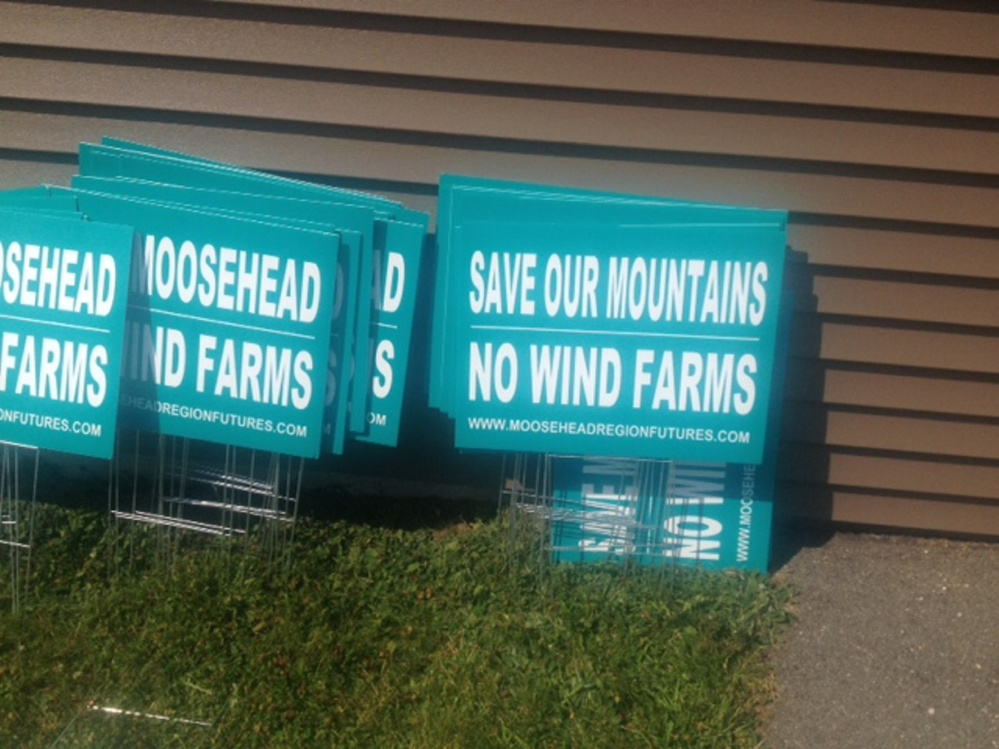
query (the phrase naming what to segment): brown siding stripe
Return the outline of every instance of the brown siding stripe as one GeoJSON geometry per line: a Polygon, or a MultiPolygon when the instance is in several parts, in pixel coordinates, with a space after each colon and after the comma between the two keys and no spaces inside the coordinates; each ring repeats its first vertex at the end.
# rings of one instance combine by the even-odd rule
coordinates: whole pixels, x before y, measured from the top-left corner
{"type": "Polygon", "coordinates": [[[852,371],[825,364],[814,359],[792,357],[788,364],[788,374],[785,395],[786,399],[819,401],[831,405],[863,407],[970,417],[999,418],[999,382],[980,382],[925,376],[906,376],[869,371],[852,371]]]}
{"type": "Polygon", "coordinates": [[[20,9],[15,5],[11,24],[5,24],[0,41],[12,44],[45,44],[44,28],[55,24],[65,47],[113,52],[137,52],[164,57],[159,64],[169,68],[173,56],[207,60],[222,60],[369,73],[602,92],[702,98],[983,118],[999,118],[999,83],[990,77],[958,72],[861,66],[818,61],[754,58],[745,56],[602,47],[504,39],[445,37],[389,32],[327,29],[170,16],[114,15],[134,28],[111,37],[101,33],[104,20],[89,13],[79,18],[79,32],[67,34],[66,27],[77,26],[77,18],[63,8],[38,29],[38,19],[19,19],[20,9]]]}
{"type": "MultiPolygon", "coordinates": [[[[991,130],[944,129],[911,122],[848,121],[848,115],[826,120],[828,112],[782,116],[752,112],[743,97],[729,91],[712,94],[719,99],[732,100],[729,111],[719,111],[720,101],[706,106],[702,89],[695,104],[660,98],[615,101],[600,83],[600,70],[620,82],[623,70],[639,76],[629,93],[677,94],[666,90],[646,91],[636,84],[663,80],[663,75],[651,73],[645,61],[615,63],[606,59],[607,50],[594,50],[596,70],[560,49],[558,57],[577,78],[570,81],[543,74],[544,88],[530,93],[524,76],[503,78],[500,60],[483,52],[481,40],[466,40],[470,57],[485,67],[483,80],[515,85],[520,88],[479,91],[468,79],[476,63],[460,61],[458,53],[440,49],[440,39],[426,38],[433,51],[417,52],[390,71],[385,66],[386,50],[399,51],[400,42],[353,31],[350,46],[331,36],[336,30],[294,28],[294,44],[262,24],[254,24],[255,32],[231,58],[259,60],[268,67],[248,70],[179,70],[202,90],[222,75],[238,86],[278,76],[282,56],[260,54],[262,48],[303,50],[303,37],[315,32],[316,57],[300,61],[328,70],[325,84],[315,79],[318,72],[293,68],[282,73],[281,100],[266,97],[258,102],[270,117],[281,110],[287,119],[315,118],[325,107],[309,93],[328,92],[326,109],[370,127],[374,118],[383,118],[387,126],[408,130],[556,141],[569,143],[823,161],[988,174],[997,174],[997,135],[991,130]],[[390,78],[370,88],[335,84],[337,69],[449,78],[458,70],[464,79],[438,91],[390,78]],[[582,88],[600,92],[605,101],[578,100],[582,88]],[[427,58],[441,57],[441,70],[420,70],[427,58]],[[515,117],[509,105],[511,96],[520,96],[515,117]],[[620,128],[621,117],[627,117],[628,128],[620,128]],[[351,97],[342,108],[339,98],[351,97]],[[342,53],[343,59],[324,60],[342,53]],[[561,94],[554,86],[568,87],[561,94]]],[[[136,25],[135,33],[100,34],[100,18],[81,25],[62,16],[54,20],[59,29],[73,29],[81,44],[90,39],[101,48],[160,51],[159,59],[113,55],[122,67],[146,75],[166,76],[156,68],[176,66],[175,55],[212,59],[236,37],[226,26],[213,30],[210,20],[166,18],[151,24],[132,14],[114,13],[136,25]],[[192,36],[201,39],[196,49],[186,49],[192,36]]],[[[96,81],[115,65],[92,60],[30,60],[45,78],[57,81],[73,75],[96,81]]],[[[945,88],[973,92],[975,101],[999,99],[999,91],[978,90],[989,77],[973,76],[965,80],[948,82],[945,88]]],[[[44,30],[26,20],[23,28],[0,26],[0,41],[45,40],[44,30]]],[[[732,69],[704,74],[726,81],[747,65],[745,59],[725,61],[732,69]]],[[[909,91],[926,85],[925,71],[914,71],[912,84],[893,83],[884,85],[909,91]]],[[[7,65],[16,73],[18,47],[9,47],[7,65]]],[[[871,111],[882,108],[882,94],[876,100],[854,104],[871,111]]],[[[536,72],[537,64],[514,52],[511,57],[536,72]]],[[[772,111],[774,102],[788,102],[782,94],[762,97],[772,111]]],[[[665,69],[687,71],[685,61],[669,61],[665,69]]],[[[509,42],[494,42],[507,55],[509,42]]],[[[241,97],[237,89],[219,101],[241,97]]],[[[801,81],[808,76],[800,71],[790,77],[801,81]]],[[[995,112],[978,114],[999,118],[999,105],[995,112]]]]}
{"type": "MultiPolygon", "coordinates": [[[[997,191],[989,188],[749,168],[726,168],[714,165],[692,166],[682,163],[655,162],[663,156],[646,161],[613,160],[603,153],[598,158],[548,154],[562,149],[524,143],[519,153],[506,144],[480,143],[478,148],[431,145],[449,140],[443,137],[415,143],[404,134],[381,131],[358,133],[369,138],[360,149],[357,138],[336,137],[340,128],[332,128],[328,136],[220,129],[191,144],[197,153],[233,153],[235,162],[265,168],[434,185],[442,173],[459,173],[643,194],[855,217],[999,228],[999,213],[995,210],[997,191]]],[[[27,66],[17,76],[0,60],[0,96],[51,102],[50,94],[58,93],[69,101],[163,106],[163,113],[199,113],[204,106],[215,112],[249,118],[279,104],[280,96],[268,97],[258,88],[220,87],[212,90],[217,96],[246,96],[224,107],[205,90],[193,95],[172,73],[165,82],[126,71],[112,67],[97,81],[78,87],[67,81],[50,84],[57,92],[30,85],[22,77],[31,73],[27,66]]],[[[45,138],[27,128],[22,128],[23,148],[45,150],[45,138]]],[[[187,84],[196,89],[196,79],[187,84]]]]}
{"type": "Polygon", "coordinates": [[[782,437],[787,440],[854,448],[864,448],[999,461],[999,424],[982,424],[943,420],[844,412],[818,405],[791,401],[785,404],[782,437]]]}
{"type": "Polygon", "coordinates": [[[983,373],[993,375],[999,373],[999,338],[995,337],[849,324],[838,322],[823,322],[813,315],[799,314],[796,319],[799,327],[792,330],[791,353],[800,355],[817,352],[822,359],[839,361],[983,373]]]}
{"type": "Polygon", "coordinates": [[[410,0],[224,0],[236,6],[258,5],[327,10],[344,10],[402,16],[615,31],[802,44],[947,55],[963,55],[994,59],[999,58],[999,23],[995,17],[979,13],[969,22],[968,14],[941,9],[897,8],[863,4],[831,5],[813,3],[789,5],[785,0],[756,0],[752,3],[733,3],[728,0],[700,0],[696,3],[670,1],[620,0],[610,5],[600,0],[577,0],[573,2],[534,2],[530,0],[506,0],[502,3],[470,3],[465,0],[425,0],[416,4],[410,0]]]}
{"type": "Polygon", "coordinates": [[[0,189],[12,189],[37,185],[43,183],[66,185],[71,177],[77,171],[76,164],[50,162],[39,159],[37,154],[27,154],[0,148],[0,189]]]}
{"type": "Polygon", "coordinates": [[[876,526],[886,526],[916,530],[989,536],[999,536],[999,505],[970,504],[927,498],[877,496],[839,490],[823,491],[807,486],[785,485],[780,488],[786,496],[788,510],[793,516],[815,520],[876,526]]]}
{"type": "Polygon", "coordinates": [[[797,223],[792,221],[789,227],[789,246],[805,254],[811,263],[842,267],[966,276],[987,279],[999,279],[999,245],[996,240],[943,234],[929,234],[912,231],[895,231],[887,229],[869,229],[797,223]]]}
{"type": "Polygon", "coordinates": [[[802,277],[800,266],[791,266],[788,273],[791,288],[802,293],[801,306],[817,303],[817,311],[821,313],[867,317],[884,319],[999,328],[999,288],[973,288],[948,286],[941,284],[921,284],[816,275],[812,278],[802,277]]]}
{"type": "Polygon", "coordinates": [[[777,477],[789,481],[863,489],[921,493],[927,495],[979,498],[999,502],[999,465],[986,466],[946,462],[921,458],[909,459],[852,454],[821,446],[802,443],[786,443],[782,446],[777,477]]]}

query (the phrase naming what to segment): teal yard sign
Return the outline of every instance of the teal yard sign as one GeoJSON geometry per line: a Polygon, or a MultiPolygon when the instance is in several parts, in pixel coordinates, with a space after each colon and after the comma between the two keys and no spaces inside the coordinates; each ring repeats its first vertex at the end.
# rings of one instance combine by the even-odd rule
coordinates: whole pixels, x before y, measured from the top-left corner
{"type": "Polygon", "coordinates": [[[308,245],[318,233],[335,239],[335,271],[325,277],[334,296],[328,349],[317,366],[324,380],[319,386],[324,416],[320,432],[322,452],[341,453],[348,439],[395,446],[401,417],[417,292],[429,217],[379,196],[285,178],[106,137],[101,145],[81,144],[81,173],[72,184],[82,203],[108,196],[170,206],[180,211],[206,213],[287,234],[286,246],[308,245]]]}
{"type": "Polygon", "coordinates": [[[646,564],[766,570],[769,554],[777,444],[787,332],[782,300],[787,214],[780,212],[448,176],[442,178],[429,391],[430,404],[453,418],[458,448],[539,454],[551,468],[541,502],[551,511],[553,551],[557,561],[586,562],[628,558],[646,564]]]}
{"type": "Polygon", "coordinates": [[[555,471],[553,545],[556,561],[599,562],[625,556],[651,566],[694,564],[706,569],[741,569],[766,571],[769,559],[769,540],[773,511],[774,467],[772,460],[760,465],[676,461],[662,469],[668,473],[662,486],[633,480],[640,472],[626,459],[587,458],[557,461],[555,471]]]}
{"type": "Polygon", "coordinates": [[[43,186],[0,192],[0,440],[110,458],[117,427],[305,458],[344,453],[351,442],[396,446],[407,398],[422,397],[453,422],[455,448],[535,454],[555,462],[550,485],[556,558],[567,562],[631,556],[649,564],[682,563],[754,569],[766,564],[787,334],[783,291],[787,214],[778,211],[446,175],[440,181],[436,245],[431,241],[429,216],[377,195],[289,178],[113,138],[80,146],[80,168],[69,187],[43,186]],[[661,472],[662,482],[626,477],[661,472]],[[412,377],[410,360],[427,364],[412,377]]]}
{"type": "Polygon", "coordinates": [[[470,224],[457,230],[456,259],[469,270],[465,298],[456,311],[460,344],[455,360],[468,379],[456,404],[456,429],[464,446],[641,457],[757,462],[762,455],[775,335],[783,241],[778,231],[768,227],[675,226],[653,227],[548,226],[470,224]]]}
{"type": "Polygon", "coordinates": [[[386,235],[375,255],[375,276],[373,286],[370,343],[371,376],[370,399],[364,411],[366,418],[365,431],[356,437],[359,441],[385,445],[395,445],[398,439],[413,331],[419,280],[426,234],[422,226],[400,222],[385,222],[383,226],[386,235]]]}
{"type": "MultiPolygon", "coordinates": [[[[67,309],[36,304],[42,312],[6,308],[7,362],[13,368],[16,348],[37,339],[20,331],[28,323],[112,338],[88,349],[110,358],[105,368],[77,369],[78,358],[68,358],[74,388],[92,370],[109,382],[100,397],[109,426],[92,428],[106,437],[101,453],[110,456],[116,421],[126,428],[302,457],[343,452],[348,439],[392,446],[398,437],[429,216],[378,196],[280,177],[108,137],[99,145],[80,145],[80,171],[69,188],[46,186],[0,192],[0,210],[54,218],[49,227],[100,239],[116,231],[127,239],[115,258],[115,306],[92,314],[85,305],[71,311],[107,318],[88,325],[65,317],[67,309]]],[[[47,254],[19,259],[22,245],[62,247],[60,235],[40,236],[12,241],[7,285],[22,284],[28,291],[9,294],[30,308],[36,264],[58,263],[47,254]]],[[[42,392],[52,392],[47,372],[57,366],[48,347],[43,352],[42,392]]],[[[16,396],[34,395],[25,373],[11,386],[16,396]]],[[[21,428],[0,430],[0,438],[29,441],[21,428]]],[[[5,413],[7,422],[36,418],[11,409],[5,413]]],[[[28,350],[21,366],[28,372],[38,357],[28,350]]],[[[89,269],[90,254],[79,260],[89,269]]],[[[73,262],[64,266],[72,279],[73,262]]]]}
{"type": "Polygon", "coordinates": [[[128,310],[122,371],[121,422],[130,428],[309,457],[318,455],[322,428],[325,369],[333,311],[339,239],[336,235],[305,231],[131,199],[80,192],[78,198],[84,214],[110,221],[130,221],[140,233],[128,285],[128,310]]]}
{"type": "Polygon", "coordinates": [[[442,184],[442,215],[449,223],[441,227],[432,376],[431,402],[453,417],[458,447],[658,459],[760,463],[766,438],[786,239],[782,214],[698,205],[632,202],[610,196],[566,194],[559,200],[538,191],[494,194],[477,183],[467,192],[457,177],[442,184]]]}
{"type": "Polygon", "coordinates": [[[0,196],[0,441],[100,458],[113,456],[130,266],[135,235],[131,227],[85,222],[75,215],[73,205],[28,197],[4,200],[0,196]]]}
{"type": "MultiPolygon", "coordinates": [[[[691,460],[650,461],[592,456],[565,456],[552,458],[552,544],[555,560],[565,562],[596,562],[628,558],[650,566],[695,566],[706,569],[736,569],[765,572],[769,567],[776,487],[777,456],[782,414],[782,398],[774,397],[769,404],[763,458],[760,463],[731,463],[691,460]]],[[[771,385],[775,394],[783,391],[786,367],[791,300],[786,294],[779,319],[771,385]]]]}

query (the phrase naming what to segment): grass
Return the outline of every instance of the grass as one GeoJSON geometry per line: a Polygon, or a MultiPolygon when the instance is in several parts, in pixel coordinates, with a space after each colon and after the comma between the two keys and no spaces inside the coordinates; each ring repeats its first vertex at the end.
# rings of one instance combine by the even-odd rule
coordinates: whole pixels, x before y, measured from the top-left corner
{"type": "Polygon", "coordinates": [[[502,519],[434,530],[401,531],[340,522],[299,521],[289,568],[276,572],[263,552],[194,544],[174,554],[171,567],[156,562],[157,534],[134,532],[126,549],[112,538],[101,515],[42,506],[36,523],[31,600],[19,613],[0,613],[0,746],[37,747],[531,747],[757,747],[760,710],[769,697],[765,650],[788,617],[788,592],[765,577],[676,571],[665,576],[638,568],[549,566],[540,561],[534,540],[513,541],[502,519]],[[205,726],[87,710],[87,704],[206,722],[205,726]],[[130,561],[113,574],[114,547],[130,561]]]}

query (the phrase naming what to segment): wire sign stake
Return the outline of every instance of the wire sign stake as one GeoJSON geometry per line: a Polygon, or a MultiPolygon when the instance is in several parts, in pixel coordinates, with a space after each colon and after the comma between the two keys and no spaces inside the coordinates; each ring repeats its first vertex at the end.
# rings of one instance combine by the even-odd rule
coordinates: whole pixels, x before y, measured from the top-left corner
{"type": "Polygon", "coordinates": [[[298,507],[304,462],[302,458],[135,431],[123,433],[112,469],[109,490],[110,513],[115,522],[148,526],[158,529],[157,549],[166,561],[172,561],[182,533],[187,532],[221,538],[249,538],[251,531],[262,525],[262,542],[272,559],[283,554],[298,507]]]}
{"type": "Polygon", "coordinates": [[[690,503],[677,496],[675,481],[675,465],[673,461],[546,454],[517,454],[507,459],[500,494],[500,503],[511,508],[511,535],[523,534],[526,521],[542,524],[542,553],[557,562],[594,562],[612,560],[662,567],[673,565],[686,547],[677,545],[669,530],[678,527],[682,512],[684,522],[690,521],[690,503]]]}
{"type": "Polygon", "coordinates": [[[12,611],[18,612],[29,593],[31,570],[31,550],[34,528],[34,508],[37,491],[39,449],[0,442],[0,546],[8,548],[10,575],[9,591],[12,611]],[[30,496],[26,499],[22,493],[30,481],[30,496]]]}

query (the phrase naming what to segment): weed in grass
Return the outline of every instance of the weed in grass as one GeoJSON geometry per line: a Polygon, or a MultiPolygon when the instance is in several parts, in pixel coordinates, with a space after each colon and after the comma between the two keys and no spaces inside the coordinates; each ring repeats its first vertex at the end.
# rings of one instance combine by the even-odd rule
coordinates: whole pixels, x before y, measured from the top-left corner
{"type": "Polygon", "coordinates": [[[135,746],[276,747],[349,746],[434,747],[756,747],[758,709],[767,696],[767,672],[761,655],[787,618],[788,592],[764,577],[676,571],[664,578],[659,572],[620,566],[553,566],[543,563],[529,534],[513,544],[502,520],[431,531],[396,531],[336,522],[300,521],[290,566],[278,575],[250,545],[246,552],[193,542],[183,545],[168,568],[155,562],[156,534],[118,536],[99,516],[45,508],[37,519],[32,602],[18,615],[0,614],[0,746],[50,747],[62,731],[73,746],[135,746]],[[206,727],[83,710],[90,701],[124,710],[211,723],[206,727]]]}

